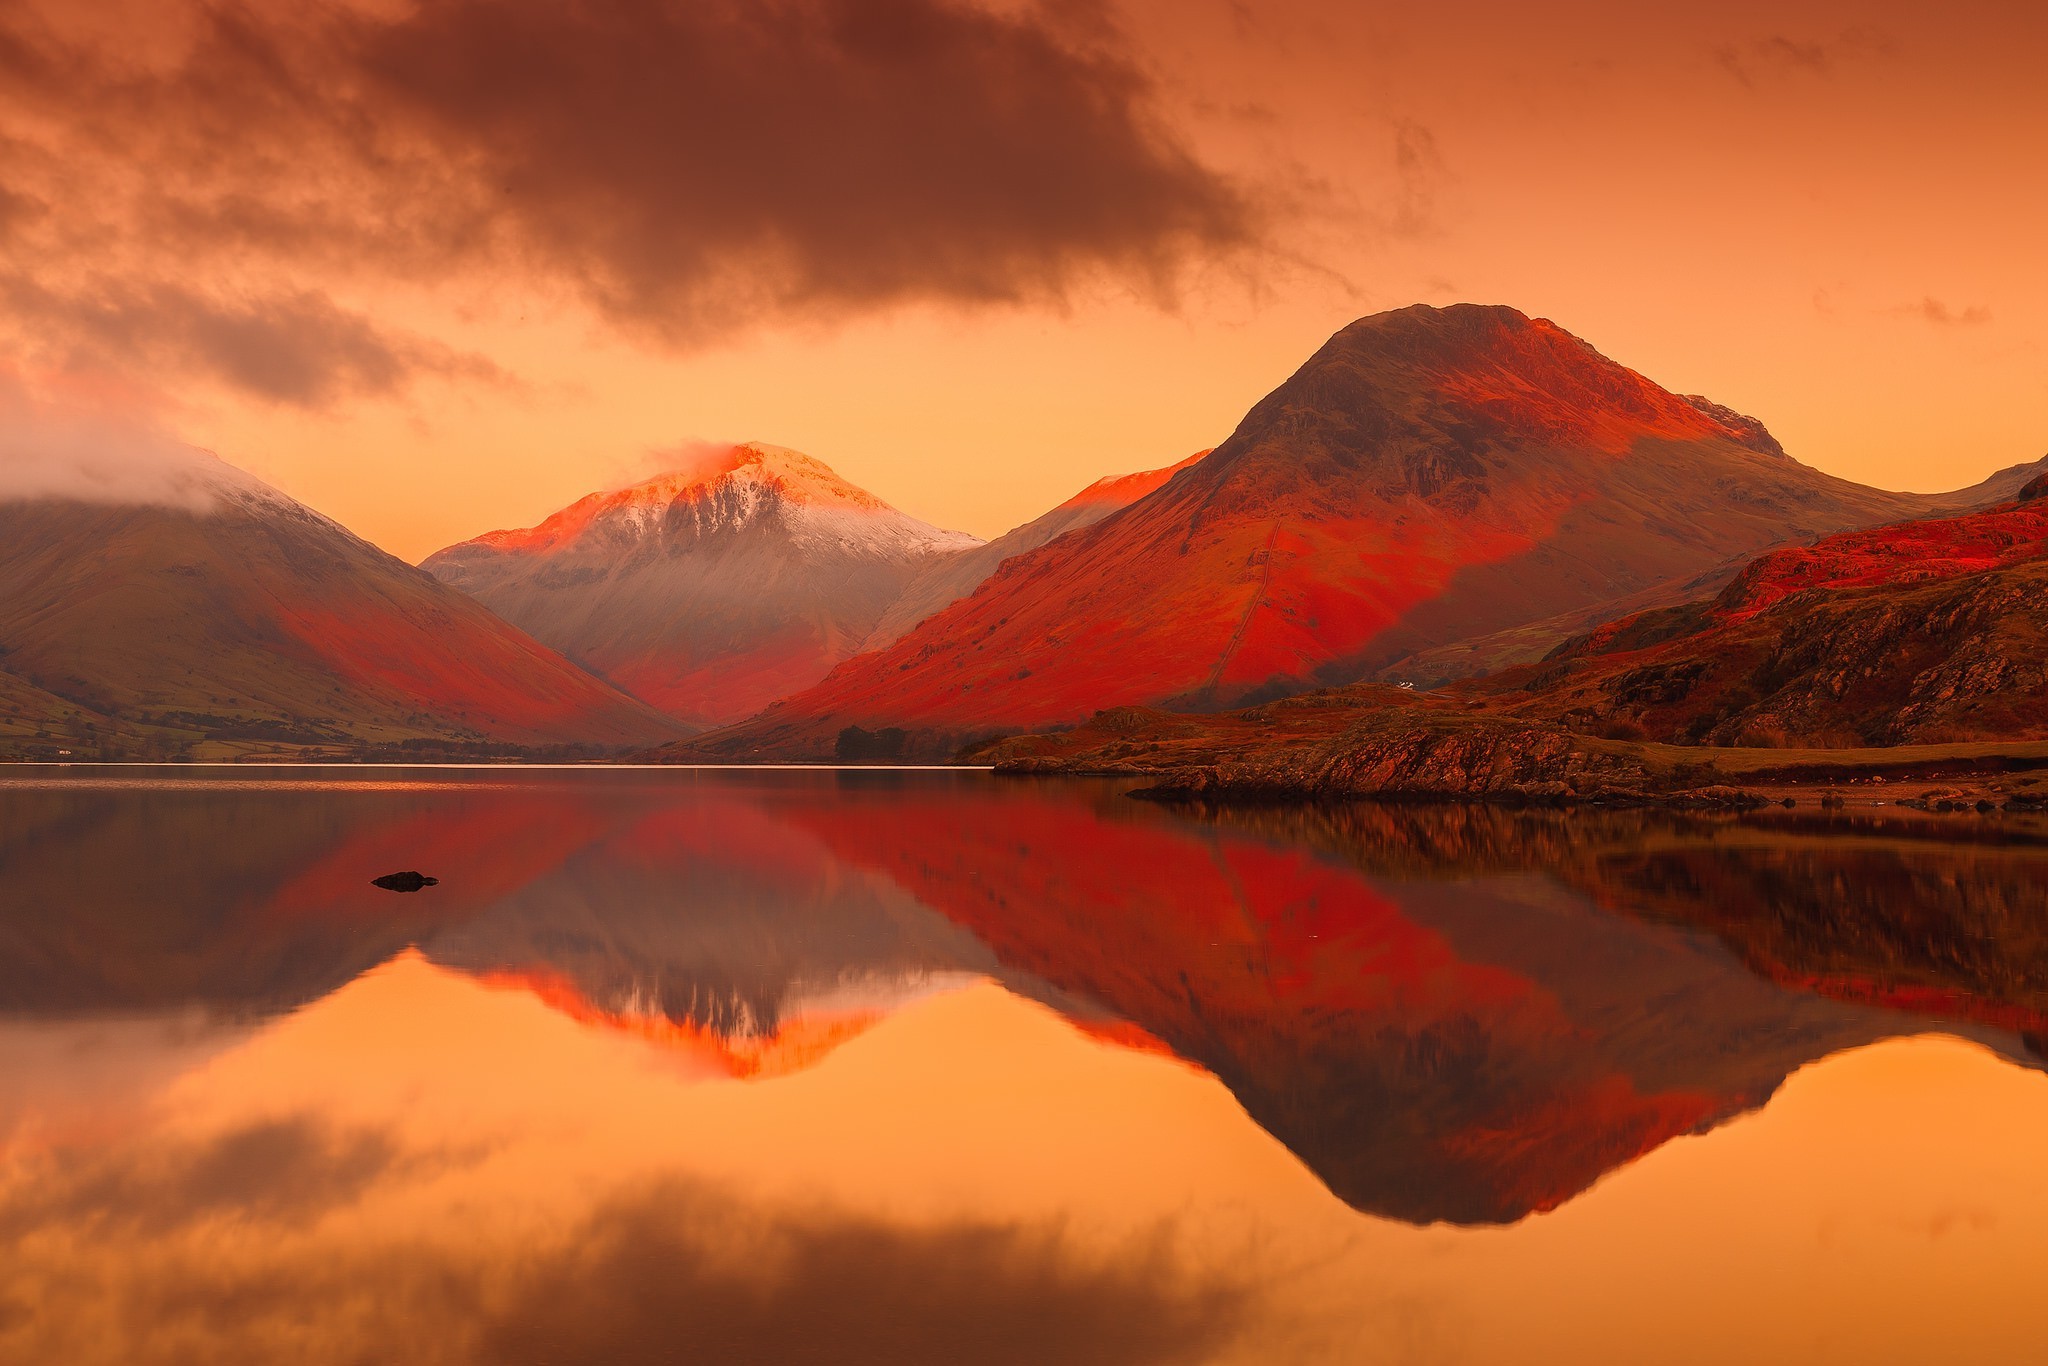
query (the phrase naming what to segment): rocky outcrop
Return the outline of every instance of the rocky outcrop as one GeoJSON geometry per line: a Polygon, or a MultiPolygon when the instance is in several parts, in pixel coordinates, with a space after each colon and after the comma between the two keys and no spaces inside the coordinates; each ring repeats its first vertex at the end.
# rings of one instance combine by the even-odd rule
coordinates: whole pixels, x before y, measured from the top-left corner
{"type": "Polygon", "coordinates": [[[1724,784],[1709,769],[1651,765],[1629,746],[1608,744],[1555,727],[1469,712],[1462,703],[1385,687],[1365,686],[1285,700],[1225,716],[1193,717],[1132,707],[1105,712],[1070,733],[999,741],[968,755],[1009,774],[1079,773],[1149,777],[1155,782],[1134,794],[1160,800],[1324,799],[1360,797],[1419,800],[1476,799],[1515,803],[1759,805],[1762,799],[1724,784]]]}
{"type": "Polygon", "coordinates": [[[1502,798],[1520,801],[1591,800],[1635,800],[1647,795],[1655,783],[1645,767],[1626,757],[1585,751],[1568,733],[1522,725],[1486,723],[1446,730],[1423,725],[1401,725],[1385,731],[1345,737],[1309,752],[1247,757],[1177,773],[1145,792],[1156,798],[1242,797],[1263,795],[1368,796],[1387,798],[1502,798]]]}
{"type": "Polygon", "coordinates": [[[1782,446],[1759,419],[1740,412],[1701,395],[1682,395],[1685,401],[1737,434],[1741,443],[1760,453],[1786,459],[1791,459],[1782,446]]]}
{"type": "MultiPolygon", "coordinates": [[[[1835,999],[1930,1013],[2043,1037],[2048,1020],[2048,852],[2026,840],[1986,841],[1970,825],[1894,815],[1878,824],[1713,814],[1678,816],[1646,811],[1563,812],[1482,805],[1349,804],[1281,807],[1218,807],[1185,813],[1191,818],[1281,842],[1303,842],[1355,864],[1375,880],[1544,876],[1574,887],[1619,915],[1711,931],[1761,977],[1835,999]]],[[[1925,804],[1935,810],[1976,808],[1944,799],[1925,804]]]]}

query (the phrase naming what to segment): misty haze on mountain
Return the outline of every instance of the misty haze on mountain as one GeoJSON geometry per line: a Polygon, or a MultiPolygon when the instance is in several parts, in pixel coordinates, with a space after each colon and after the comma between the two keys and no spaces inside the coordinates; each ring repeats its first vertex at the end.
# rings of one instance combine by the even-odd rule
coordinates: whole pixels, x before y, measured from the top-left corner
{"type": "Polygon", "coordinates": [[[185,444],[139,420],[36,403],[16,389],[0,385],[0,501],[67,500],[103,504],[160,506],[198,512],[212,511],[225,487],[260,488],[260,482],[210,453],[185,444]]]}

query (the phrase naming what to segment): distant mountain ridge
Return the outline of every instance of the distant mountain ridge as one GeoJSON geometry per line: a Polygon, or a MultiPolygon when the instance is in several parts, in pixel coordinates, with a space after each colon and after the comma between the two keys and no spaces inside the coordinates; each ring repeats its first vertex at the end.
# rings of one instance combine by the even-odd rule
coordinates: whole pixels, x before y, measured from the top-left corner
{"type": "Polygon", "coordinates": [[[1474,686],[1517,714],[1684,744],[1854,746],[2048,739],[2048,473],[2040,473],[2008,504],[1963,515],[1854,531],[1759,556],[1714,598],[1615,620],[1563,646],[1542,664],[1511,670],[1474,686]]]}
{"type": "Polygon", "coordinates": [[[928,617],[969,595],[1008,559],[1048,543],[1069,532],[1092,525],[1156,490],[1175,474],[1209,454],[1205,450],[1165,468],[1099,479],[1056,507],[985,544],[936,563],[917,577],[862,644],[863,651],[883,648],[928,617]]]}
{"type": "Polygon", "coordinates": [[[589,495],[528,529],[492,532],[435,553],[421,567],[616,685],[687,723],[712,726],[737,719],[812,683],[859,647],[909,583],[932,565],[981,546],[979,539],[922,523],[842,479],[822,462],[786,448],[747,442],[624,489],[589,495]]]}
{"type": "Polygon", "coordinates": [[[1760,423],[1712,402],[1675,396],[1550,322],[1500,306],[1413,307],[1362,319],[1341,331],[1249,414],[1225,443],[1145,496],[1090,526],[1006,561],[975,593],[747,722],[692,742],[686,752],[723,757],[820,757],[847,728],[900,730],[915,751],[938,755],[975,736],[1073,723],[1104,707],[1140,704],[1211,710],[1378,675],[1409,657],[1556,620],[1484,667],[1541,656],[1601,605],[1682,588],[1769,547],[1955,507],[1957,498],[1882,492],[1824,474],[1788,459],[1760,423]]]}
{"type": "MultiPolygon", "coordinates": [[[[1374,679],[1431,688],[1449,681],[1480,677],[1543,657],[1551,649],[1619,619],[1708,598],[1731,582],[1751,563],[1748,556],[1734,556],[1688,579],[1669,580],[1629,596],[1583,607],[1558,616],[1418,651],[1380,669],[1374,679]]],[[[2029,481],[2048,469],[2048,458],[2001,469],[1976,485],[1943,494],[1907,495],[1915,505],[1912,517],[1945,516],[1983,510],[2011,501],[2029,481]]]]}

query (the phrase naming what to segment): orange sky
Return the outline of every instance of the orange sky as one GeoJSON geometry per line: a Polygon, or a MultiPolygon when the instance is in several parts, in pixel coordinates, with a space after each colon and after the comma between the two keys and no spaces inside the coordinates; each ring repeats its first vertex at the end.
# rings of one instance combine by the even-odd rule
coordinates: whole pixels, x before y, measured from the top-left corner
{"type": "Polygon", "coordinates": [[[1165,464],[1220,440],[1252,403],[1351,317],[1416,301],[1500,301],[1553,319],[1661,383],[1757,414],[1808,464],[1891,488],[1953,488],[2048,450],[2048,100],[2048,11],[2026,3],[1902,4],[1355,4],[1324,0],[1013,0],[970,12],[957,0],[794,0],[793,4],[358,0],[329,19],[292,4],[0,1],[0,366],[37,388],[135,409],[260,474],[408,559],[494,526],[528,524],[587,491],[655,468],[658,450],[690,438],[769,440],[803,449],[915,515],[989,536],[1030,517],[1103,474],[1165,464]]]}

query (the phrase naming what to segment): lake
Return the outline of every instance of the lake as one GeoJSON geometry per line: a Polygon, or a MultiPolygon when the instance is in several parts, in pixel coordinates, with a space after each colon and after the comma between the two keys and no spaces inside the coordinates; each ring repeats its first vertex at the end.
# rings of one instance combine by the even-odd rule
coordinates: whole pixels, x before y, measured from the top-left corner
{"type": "Polygon", "coordinates": [[[2038,1257],[2048,1238],[2048,828],[1862,808],[1826,818],[1417,806],[1184,810],[1132,800],[1111,782],[1030,782],[962,771],[69,767],[0,774],[0,1361],[594,1363],[1908,1362],[2031,1359],[2048,1336],[2038,1257]],[[370,880],[415,868],[440,882],[406,895],[370,880]]]}

